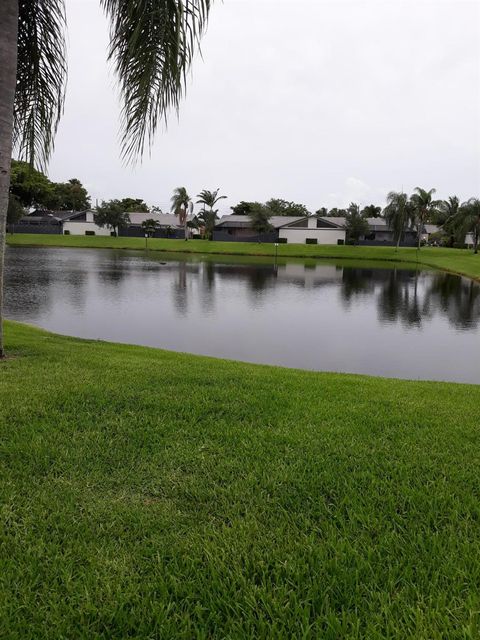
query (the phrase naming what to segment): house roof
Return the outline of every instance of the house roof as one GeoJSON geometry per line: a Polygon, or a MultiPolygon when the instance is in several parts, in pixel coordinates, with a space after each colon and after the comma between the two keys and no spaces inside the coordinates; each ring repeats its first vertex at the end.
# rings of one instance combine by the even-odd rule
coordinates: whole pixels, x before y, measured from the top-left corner
{"type": "MultiPolygon", "coordinates": [[[[225,215],[217,222],[216,227],[233,228],[231,227],[240,228],[248,228],[252,227],[250,217],[247,215],[225,215]]],[[[269,219],[270,224],[275,228],[279,228],[300,220],[304,219],[304,216],[271,216],[269,219]]]]}
{"type": "Polygon", "coordinates": [[[440,231],[440,227],[438,225],[430,224],[425,224],[424,227],[424,232],[428,234],[431,234],[436,233],[440,231]]]}
{"type": "MultiPolygon", "coordinates": [[[[129,212],[130,223],[133,225],[140,225],[147,220],[154,219],[160,226],[167,227],[167,226],[174,227],[181,227],[179,217],[174,214],[157,213],[141,212],[129,212]]],[[[188,219],[191,219],[191,216],[188,216],[188,219]]]]}
{"type": "Polygon", "coordinates": [[[26,216],[30,218],[35,217],[53,217],[59,220],[64,221],[71,220],[84,215],[88,211],[84,210],[80,211],[48,210],[37,209],[26,216]]]}

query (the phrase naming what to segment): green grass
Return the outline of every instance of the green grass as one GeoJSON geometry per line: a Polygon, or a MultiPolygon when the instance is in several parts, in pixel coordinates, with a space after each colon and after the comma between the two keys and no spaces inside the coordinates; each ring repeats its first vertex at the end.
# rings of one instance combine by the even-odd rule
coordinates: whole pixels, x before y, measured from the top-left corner
{"type": "MultiPolygon", "coordinates": [[[[399,262],[418,262],[425,265],[465,275],[480,281],[480,255],[474,255],[472,251],[466,250],[435,248],[423,248],[419,251],[411,248],[400,248],[397,253],[393,247],[367,247],[324,245],[281,245],[277,249],[279,258],[297,257],[302,258],[321,258],[392,261],[399,262]]],[[[149,250],[188,253],[254,256],[275,256],[275,247],[271,244],[222,242],[212,242],[197,240],[192,241],[161,239],[152,239],[148,241],[149,250]]],[[[73,247],[135,249],[144,249],[146,241],[142,238],[118,238],[94,236],[73,236],[26,234],[17,234],[8,237],[7,242],[12,245],[58,246],[73,247]]]]}
{"type": "Polygon", "coordinates": [[[429,639],[479,638],[480,599],[480,497],[478,477],[480,450],[480,386],[391,380],[340,374],[323,374],[236,363],[157,350],[59,337],[24,325],[6,323],[9,360],[0,363],[1,506],[0,637],[12,639],[171,639],[216,638],[429,639]]]}

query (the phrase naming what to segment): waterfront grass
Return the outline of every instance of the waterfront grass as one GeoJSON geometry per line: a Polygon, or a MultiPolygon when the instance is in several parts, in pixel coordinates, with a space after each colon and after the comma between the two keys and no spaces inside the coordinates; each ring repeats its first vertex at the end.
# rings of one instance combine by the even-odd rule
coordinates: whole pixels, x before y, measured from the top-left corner
{"type": "Polygon", "coordinates": [[[480,504],[478,469],[480,450],[480,386],[391,380],[361,376],[307,372],[224,361],[164,351],[62,337],[16,323],[5,324],[9,359],[0,363],[1,507],[0,636],[11,639],[76,638],[95,639],[213,638],[432,639],[479,638],[480,504]]]}
{"type": "MultiPolygon", "coordinates": [[[[356,246],[281,244],[276,248],[272,243],[244,243],[195,240],[148,239],[148,250],[159,251],[219,255],[262,256],[274,257],[277,252],[278,259],[295,257],[302,258],[395,261],[421,264],[461,274],[480,280],[480,254],[475,255],[471,250],[425,247],[418,251],[414,248],[401,248],[397,251],[394,247],[374,247],[356,246]]],[[[39,234],[16,234],[8,236],[7,243],[16,246],[45,246],[97,248],[137,249],[145,249],[145,239],[118,237],[47,235],[39,234]]]]}

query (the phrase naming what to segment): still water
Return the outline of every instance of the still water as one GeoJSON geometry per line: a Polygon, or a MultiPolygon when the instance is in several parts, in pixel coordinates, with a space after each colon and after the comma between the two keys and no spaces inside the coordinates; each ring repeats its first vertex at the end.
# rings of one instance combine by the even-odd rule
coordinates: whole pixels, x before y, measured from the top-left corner
{"type": "Polygon", "coordinates": [[[138,344],[225,358],[317,370],[351,372],[385,376],[480,383],[480,285],[465,278],[434,271],[379,264],[372,267],[359,264],[292,261],[275,265],[267,260],[190,257],[128,251],[9,247],[6,258],[6,314],[8,318],[33,323],[52,331],[75,336],[138,344]]]}

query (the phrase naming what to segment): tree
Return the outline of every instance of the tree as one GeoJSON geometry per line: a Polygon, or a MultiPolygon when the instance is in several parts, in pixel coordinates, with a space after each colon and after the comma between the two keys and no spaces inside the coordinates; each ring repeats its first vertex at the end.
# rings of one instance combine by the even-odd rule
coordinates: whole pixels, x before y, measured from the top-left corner
{"type": "Polygon", "coordinates": [[[270,223],[271,212],[266,206],[259,203],[253,203],[249,216],[251,221],[252,227],[258,234],[266,233],[272,230],[273,227],[270,223]]]}
{"type": "Polygon", "coordinates": [[[14,195],[24,207],[29,207],[48,208],[49,204],[54,196],[54,190],[53,185],[44,173],[34,169],[26,162],[11,160],[11,169],[10,193],[14,195]]]}
{"type": "Polygon", "coordinates": [[[325,207],[321,207],[315,212],[316,214],[317,215],[321,217],[327,217],[328,215],[328,209],[325,207]]]}
{"type": "Polygon", "coordinates": [[[450,219],[454,219],[457,214],[460,204],[458,196],[450,196],[448,200],[440,201],[435,215],[432,220],[433,223],[439,225],[443,225],[450,219]]]}
{"type": "Polygon", "coordinates": [[[424,225],[430,221],[436,214],[441,203],[441,201],[432,199],[436,191],[433,188],[428,191],[416,186],[415,192],[411,197],[411,203],[413,204],[414,224],[417,231],[417,242],[418,250],[420,247],[421,239],[421,235],[424,229],[424,225]]]}
{"type": "Polygon", "coordinates": [[[331,217],[346,217],[347,213],[347,209],[338,208],[334,207],[328,211],[328,216],[331,217]]]}
{"type": "Polygon", "coordinates": [[[478,246],[480,238],[480,199],[476,198],[471,198],[459,207],[456,217],[456,221],[457,227],[464,237],[468,233],[472,233],[474,254],[478,254],[478,246]]]}
{"type": "Polygon", "coordinates": [[[233,215],[249,215],[252,209],[255,205],[257,203],[251,202],[242,201],[236,205],[232,207],[230,207],[233,215]]]}
{"type": "Polygon", "coordinates": [[[185,241],[187,241],[188,237],[187,229],[188,213],[193,213],[193,203],[185,187],[177,187],[174,191],[174,193],[171,199],[171,211],[175,213],[179,218],[180,224],[184,227],[185,241]]]}
{"type": "Polygon", "coordinates": [[[124,198],[120,200],[124,211],[128,213],[138,212],[149,213],[150,210],[147,204],[141,199],[128,198],[124,198]]]}
{"type": "Polygon", "coordinates": [[[369,218],[376,218],[381,217],[382,211],[381,207],[373,204],[372,204],[365,206],[361,212],[364,217],[369,218]]]}
{"type": "Polygon", "coordinates": [[[111,200],[109,201],[102,201],[101,205],[98,206],[95,216],[95,221],[98,226],[110,228],[117,237],[119,229],[127,226],[130,222],[130,218],[123,208],[122,201],[118,200],[111,200]]]}
{"type": "Polygon", "coordinates": [[[392,191],[387,194],[387,205],[384,209],[383,213],[389,227],[393,234],[397,250],[410,220],[412,212],[412,206],[406,193],[392,191]]]}
{"type": "Polygon", "coordinates": [[[271,215],[282,216],[308,216],[311,215],[305,205],[287,201],[282,199],[278,199],[272,198],[265,203],[265,205],[269,210],[271,215]]]}
{"type": "Polygon", "coordinates": [[[148,237],[153,237],[156,230],[158,229],[159,225],[158,221],[154,219],[145,219],[141,224],[142,227],[145,233],[148,237]]]}
{"type": "MultiPolygon", "coordinates": [[[[4,356],[2,321],[3,279],[6,221],[9,193],[12,146],[17,149],[20,157],[41,168],[47,163],[63,108],[66,76],[65,19],[63,0],[0,0],[0,298],[0,358],[4,356]]],[[[122,152],[123,158],[131,161],[143,153],[146,138],[151,142],[159,122],[165,119],[170,109],[177,109],[186,86],[188,71],[206,25],[212,0],[170,0],[166,2],[153,2],[149,0],[99,0],[111,23],[109,54],[118,77],[123,106],[122,119],[123,127],[122,152]]]]}
{"type": "Polygon", "coordinates": [[[25,214],[25,210],[17,196],[10,194],[7,213],[7,224],[12,226],[12,234],[13,232],[13,227],[25,214]]]}
{"type": "Polygon", "coordinates": [[[87,191],[78,179],[73,178],[65,183],[52,183],[52,194],[50,199],[46,203],[48,208],[52,209],[70,211],[83,211],[91,208],[91,202],[87,191]]]}
{"type": "Polygon", "coordinates": [[[369,230],[368,220],[361,214],[359,204],[351,203],[348,209],[345,217],[346,219],[346,227],[347,237],[356,244],[361,236],[367,234],[369,230]]]}
{"type": "Polygon", "coordinates": [[[203,204],[203,209],[197,217],[200,225],[205,229],[205,235],[209,241],[212,237],[215,223],[218,218],[218,210],[212,209],[219,200],[228,198],[225,196],[220,196],[218,195],[220,188],[214,191],[204,190],[197,195],[199,199],[196,204],[203,204]],[[206,207],[210,207],[207,211],[206,207]]]}

